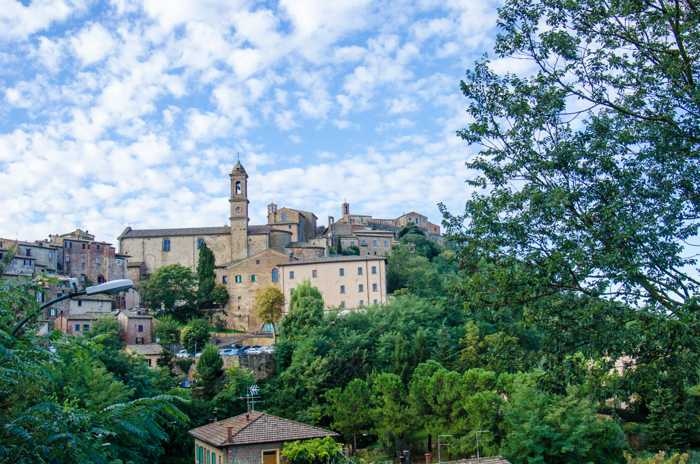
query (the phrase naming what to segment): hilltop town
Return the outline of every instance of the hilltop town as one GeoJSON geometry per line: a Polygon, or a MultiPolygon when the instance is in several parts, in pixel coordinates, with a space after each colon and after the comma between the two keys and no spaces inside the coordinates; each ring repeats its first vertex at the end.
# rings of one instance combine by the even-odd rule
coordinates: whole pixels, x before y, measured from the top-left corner
{"type": "MultiPolygon", "coordinates": [[[[125,228],[119,236],[117,245],[96,239],[95,235],[80,229],[68,233],[51,235],[43,240],[27,241],[0,239],[0,258],[15,244],[17,251],[2,277],[27,276],[52,276],[58,281],[44,283],[45,292],[38,298],[49,301],[68,293],[76,280],[80,287],[120,279],[131,279],[135,288],[114,296],[85,295],[57,302],[46,307],[40,318],[69,335],[82,335],[100,315],[114,313],[129,328],[128,318],[150,319],[136,288],[162,267],[178,264],[197,272],[200,248],[205,244],[215,255],[215,282],[225,286],[229,296],[228,301],[213,308],[222,320],[225,328],[248,334],[269,330],[256,316],[253,310],[255,291],[269,284],[281,290],[288,299],[299,284],[306,278],[322,293],[327,308],[355,308],[387,302],[386,260],[397,243],[397,234],[401,227],[414,223],[432,242],[443,243],[440,227],[419,213],[411,212],[394,219],[378,219],[369,214],[351,213],[349,202],[342,203],[339,220],[330,216],[326,225],[320,225],[315,213],[271,204],[267,206],[267,225],[249,225],[249,206],[248,175],[239,160],[230,172],[230,225],[225,227],[142,229],[125,228]]],[[[153,343],[151,322],[139,334],[125,336],[128,344],[153,343]]]]}

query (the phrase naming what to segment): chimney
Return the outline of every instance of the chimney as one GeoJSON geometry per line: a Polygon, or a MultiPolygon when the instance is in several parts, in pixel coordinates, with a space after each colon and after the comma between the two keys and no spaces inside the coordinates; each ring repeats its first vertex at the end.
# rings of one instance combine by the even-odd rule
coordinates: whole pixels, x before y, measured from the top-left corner
{"type": "Polygon", "coordinates": [[[216,423],[218,422],[218,416],[217,411],[213,411],[213,422],[216,423]]]}
{"type": "Polygon", "coordinates": [[[232,441],[232,437],[233,433],[232,434],[233,427],[231,426],[227,426],[227,441],[230,442],[232,441]]]}
{"type": "Polygon", "coordinates": [[[430,464],[431,462],[431,453],[425,453],[425,460],[426,464],[430,464]]]}
{"type": "Polygon", "coordinates": [[[214,419],[209,419],[208,422],[210,424],[212,424],[214,421],[214,419]]]}
{"type": "Polygon", "coordinates": [[[246,416],[246,421],[247,421],[251,420],[249,418],[249,414],[246,414],[245,418],[246,416]]]}

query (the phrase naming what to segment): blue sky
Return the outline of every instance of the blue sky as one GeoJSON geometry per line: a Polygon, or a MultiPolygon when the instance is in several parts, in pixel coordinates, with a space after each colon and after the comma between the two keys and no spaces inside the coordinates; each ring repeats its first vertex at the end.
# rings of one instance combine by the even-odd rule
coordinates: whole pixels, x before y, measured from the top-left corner
{"type": "MultiPolygon", "coordinates": [[[[282,0],[278,2],[161,0],[76,3],[69,0],[26,2],[0,0],[0,233],[0,237],[33,240],[81,227],[110,242],[130,223],[134,228],[164,228],[223,225],[228,223],[228,175],[239,154],[248,174],[251,224],[264,224],[267,203],[313,211],[324,225],[328,215],[340,217],[340,204],[347,198],[352,212],[392,218],[415,209],[439,224],[438,202],[459,214],[470,191],[464,180],[474,175],[463,163],[477,151],[454,134],[468,123],[465,111],[468,103],[458,89],[467,67],[493,47],[498,1],[372,1],[282,0]]],[[[494,62],[496,71],[517,70],[518,62],[494,62]]]]}

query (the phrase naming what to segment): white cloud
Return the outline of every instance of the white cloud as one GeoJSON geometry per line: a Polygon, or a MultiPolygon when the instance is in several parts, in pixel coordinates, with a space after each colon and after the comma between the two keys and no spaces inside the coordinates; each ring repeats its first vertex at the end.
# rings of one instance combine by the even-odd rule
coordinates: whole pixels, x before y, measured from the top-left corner
{"type": "Polygon", "coordinates": [[[115,43],[110,33],[101,24],[89,24],[83,28],[77,36],[71,38],[71,45],[77,57],[81,59],[84,65],[92,64],[100,61],[109,55],[115,43]]]}
{"type": "Polygon", "coordinates": [[[210,139],[225,136],[231,130],[232,124],[229,119],[210,112],[203,114],[194,109],[188,117],[188,131],[190,136],[196,140],[205,139],[210,139]]]}

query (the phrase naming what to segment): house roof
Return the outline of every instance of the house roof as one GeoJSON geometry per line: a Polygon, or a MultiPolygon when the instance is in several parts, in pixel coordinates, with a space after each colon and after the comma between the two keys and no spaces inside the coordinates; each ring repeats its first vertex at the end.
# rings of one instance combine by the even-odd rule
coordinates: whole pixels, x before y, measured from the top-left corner
{"type": "Polygon", "coordinates": [[[282,263],[278,265],[281,266],[297,265],[318,263],[335,262],[358,261],[383,260],[387,259],[386,257],[373,255],[374,256],[364,255],[349,255],[345,256],[341,255],[339,256],[335,256],[291,261],[287,263],[282,263]]]}
{"type": "Polygon", "coordinates": [[[292,242],[285,246],[285,248],[318,248],[325,249],[325,245],[319,245],[305,242],[301,242],[300,241],[296,242],[292,242]]]}
{"type": "Polygon", "coordinates": [[[145,262],[141,261],[131,261],[127,262],[127,267],[139,267],[145,262]]]}
{"type": "Polygon", "coordinates": [[[189,431],[190,435],[217,447],[244,445],[263,443],[302,440],[329,436],[338,437],[338,433],[257,411],[250,411],[248,421],[244,414],[206,425],[189,431]],[[231,440],[228,439],[228,427],[232,427],[231,440]]]}
{"type": "Polygon", "coordinates": [[[96,320],[102,317],[108,316],[111,314],[108,312],[97,312],[99,313],[91,312],[87,312],[82,314],[72,314],[61,316],[68,320],[96,320]]]}
{"type": "Polygon", "coordinates": [[[162,346],[156,343],[152,343],[148,344],[142,344],[126,345],[126,350],[142,355],[157,355],[161,354],[162,350],[162,346]]]}
{"type": "Polygon", "coordinates": [[[125,237],[131,238],[140,237],[154,237],[167,236],[190,235],[206,235],[229,234],[231,233],[231,228],[227,226],[225,227],[211,227],[189,228],[165,229],[148,229],[136,230],[129,228],[123,232],[120,238],[125,237]]]}
{"type": "Polygon", "coordinates": [[[137,318],[150,319],[153,317],[150,315],[145,313],[143,310],[141,314],[138,314],[137,310],[133,310],[121,309],[117,314],[117,315],[122,314],[126,317],[129,318],[137,318]]]}
{"type": "Polygon", "coordinates": [[[103,294],[93,294],[91,295],[79,295],[72,298],[72,299],[76,300],[97,301],[108,301],[113,302],[113,298],[107,295],[103,294]]]}

